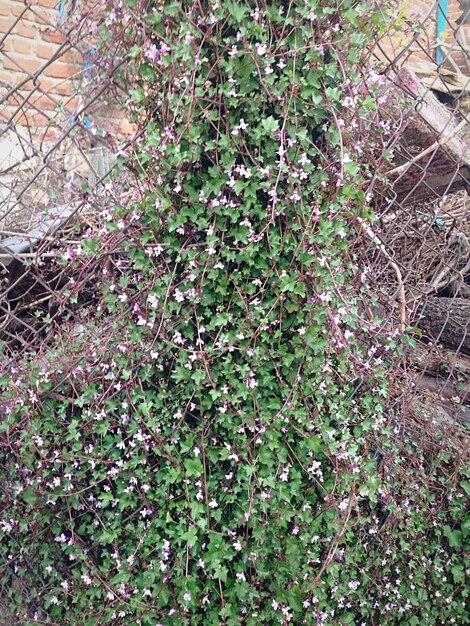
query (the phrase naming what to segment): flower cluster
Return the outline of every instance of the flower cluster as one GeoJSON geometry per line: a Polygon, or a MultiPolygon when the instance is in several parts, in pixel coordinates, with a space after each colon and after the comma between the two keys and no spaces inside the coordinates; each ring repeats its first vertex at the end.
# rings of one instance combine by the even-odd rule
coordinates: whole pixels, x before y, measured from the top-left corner
{"type": "MultiPolygon", "coordinates": [[[[39,339],[35,352],[7,363],[2,374],[0,456],[3,469],[0,558],[8,606],[21,623],[178,625],[219,624],[301,624],[305,625],[463,623],[464,568],[461,560],[463,491],[454,480],[449,458],[444,471],[433,469],[433,493],[422,487],[429,465],[411,437],[399,449],[397,412],[393,409],[386,370],[397,347],[399,330],[369,316],[368,261],[357,243],[371,209],[364,191],[383,168],[390,125],[381,124],[379,78],[370,71],[366,43],[382,25],[374,3],[345,0],[332,4],[313,0],[261,4],[216,1],[140,2],[129,0],[111,8],[101,28],[109,55],[124,53],[127,62],[112,79],[123,81],[140,135],[126,152],[129,168],[138,174],[126,190],[118,179],[107,184],[101,225],[67,255],[88,283],[67,282],[63,296],[73,313],[39,339]],[[93,289],[93,305],[80,305],[80,284],[93,289]]],[[[445,458],[446,446],[437,446],[430,458],[445,458]]]]}

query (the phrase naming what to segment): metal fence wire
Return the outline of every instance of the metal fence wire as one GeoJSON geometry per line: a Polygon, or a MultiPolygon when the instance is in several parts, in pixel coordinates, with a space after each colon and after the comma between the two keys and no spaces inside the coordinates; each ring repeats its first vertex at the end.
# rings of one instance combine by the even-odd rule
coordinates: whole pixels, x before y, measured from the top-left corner
{"type": "Polygon", "coordinates": [[[125,94],[116,94],[109,84],[117,68],[108,55],[96,52],[97,30],[105,18],[106,6],[101,1],[61,0],[38,0],[34,2],[4,0],[0,7],[0,331],[5,346],[2,357],[32,347],[43,328],[37,321],[56,305],[64,284],[63,272],[55,263],[59,253],[71,256],[79,243],[79,234],[89,227],[96,227],[103,208],[102,193],[105,178],[115,166],[117,145],[122,146],[134,129],[115,102],[124,100],[125,94]],[[110,81],[99,80],[107,71],[110,81]],[[105,56],[108,67],[99,67],[105,56]]]}
{"type": "Polygon", "coordinates": [[[384,117],[396,125],[399,139],[394,146],[394,165],[387,173],[388,183],[376,197],[377,224],[373,234],[377,255],[370,254],[377,293],[384,291],[384,311],[395,301],[395,311],[403,325],[415,327],[416,348],[406,354],[406,363],[417,403],[435,418],[467,423],[470,416],[470,171],[469,121],[470,105],[470,3],[464,2],[401,3],[397,8],[401,15],[399,32],[389,33],[376,44],[375,56],[383,62],[384,117]]]}
{"type": "MultiPolygon", "coordinates": [[[[383,186],[374,188],[377,221],[366,228],[371,291],[377,298],[377,313],[394,326],[412,327],[417,346],[405,356],[406,385],[420,409],[450,422],[467,422],[470,416],[470,176],[469,122],[470,102],[470,4],[464,0],[447,3],[403,3],[393,6],[400,26],[375,42],[373,56],[382,69],[375,76],[383,91],[383,123],[398,132],[399,139],[393,146],[394,160],[383,186]]],[[[37,1],[4,0],[1,11],[0,62],[0,260],[1,266],[0,325],[4,359],[20,352],[41,336],[38,311],[44,315],[60,297],[64,282],[63,270],[53,264],[59,253],[72,255],[85,228],[98,226],[104,207],[100,186],[114,165],[119,142],[127,139],[133,127],[113,102],[125,102],[125,92],[116,97],[107,81],[97,80],[99,57],[94,49],[100,3],[37,1]]]]}
{"type": "MultiPolygon", "coordinates": [[[[364,227],[370,291],[375,300],[369,315],[381,318],[385,327],[405,330],[416,341],[415,348],[405,351],[397,398],[406,399],[426,429],[436,423],[454,433],[456,425],[468,426],[470,414],[470,1],[408,2],[392,5],[399,26],[374,43],[372,56],[381,68],[372,77],[383,90],[383,122],[392,139],[393,164],[381,184],[373,187],[376,222],[364,227]]],[[[63,306],[65,286],[80,301],[92,301],[94,274],[76,278],[71,290],[66,269],[57,259],[72,259],[87,229],[98,229],[106,211],[106,200],[102,190],[119,150],[134,130],[115,102],[125,103],[128,94],[113,92],[112,81],[98,80],[101,58],[94,49],[102,0],[93,2],[44,0],[34,1],[4,0],[0,5],[0,268],[0,369],[31,349],[41,353],[46,331],[59,305],[63,306]]],[[[113,66],[104,68],[112,79],[113,66]]]]}

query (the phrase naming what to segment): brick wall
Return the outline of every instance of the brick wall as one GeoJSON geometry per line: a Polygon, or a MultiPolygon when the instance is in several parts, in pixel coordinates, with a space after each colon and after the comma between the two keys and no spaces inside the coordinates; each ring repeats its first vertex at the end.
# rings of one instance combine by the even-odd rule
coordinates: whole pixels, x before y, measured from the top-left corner
{"type": "MultiPolygon", "coordinates": [[[[384,37],[380,47],[379,56],[385,60],[390,61],[398,58],[397,64],[417,67],[425,63],[434,63],[436,59],[437,31],[437,9],[434,2],[427,0],[402,0],[396,13],[401,13],[407,22],[402,21],[403,29],[400,33],[384,37]],[[405,49],[409,50],[405,54],[399,55],[405,49]]],[[[449,0],[447,17],[448,21],[443,39],[444,66],[450,69],[458,70],[470,76],[470,24],[458,24],[457,20],[463,16],[466,5],[466,0],[449,0]]]]}
{"type": "MultiPolygon", "coordinates": [[[[0,125],[6,123],[37,128],[49,127],[49,134],[55,125],[63,126],[66,117],[72,117],[82,108],[94,77],[93,71],[84,66],[92,46],[91,34],[83,29],[78,37],[71,20],[59,15],[57,0],[32,0],[28,8],[23,0],[0,0],[0,125]],[[69,41],[74,39],[74,44],[71,48],[69,41]]],[[[97,103],[93,108],[93,123],[112,132],[130,133],[132,129],[123,116],[101,99],[101,108],[97,103]]],[[[76,4],[75,15],[83,2],[79,0],[76,4]]]]}
{"type": "Polygon", "coordinates": [[[73,16],[60,15],[57,8],[58,0],[0,0],[0,229],[27,230],[30,223],[52,203],[58,206],[71,202],[83,183],[93,184],[108,172],[114,161],[113,139],[117,136],[131,134],[133,129],[119,109],[106,100],[107,96],[92,64],[93,35],[90,31],[90,25],[79,19],[86,0],[76,0],[73,16]]]}
{"type": "Polygon", "coordinates": [[[67,112],[75,110],[79,105],[79,101],[74,92],[72,78],[80,76],[84,60],[76,49],[72,50],[65,44],[65,37],[58,26],[57,0],[35,0],[29,9],[21,0],[0,0],[0,31],[3,35],[0,51],[0,98],[5,99],[0,110],[0,122],[31,127],[39,127],[50,126],[51,121],[60,122],[54,111],[59,107],[64,107],[67,112]]]}
{"type": "MultiPolygon", "coordinates": [[[[66,116],[72,117],[84,102],[81,93],[86,90],[87,73],[84,67],[86,45],[70,49],[65,34],[69,25],[66,19],[61,23],[56,0],[32,0],[28,8],[23,0],[0,0],[0,123],[10,123],[33,127],[52,127],[51,121],[62,125],[66,116]]],[[[399,4],[409,22],[424,25],[417,41],[413,41],[415,31],[411,24],[399,35],[384,38],[382,42],[382,55],[394,60],[407,45],[411,53],[402,56],[400,62],[406,62],[410,65],[434,60],[436,40],[436,9],[429,0],[402,0],[399,4]]],[[[470,24],[457,25],[456,21],[462,14],[462,7],[466,6],[465,0],[449,0],[449,24],[445,37],[445,51],[450,50],[451,59],[465,73],[470,75],[470,24]]],[[[93,123],[100,124],[114,132],[118,131],[129,132],[133,130],[115,110],[109,116],[109,106],[106,112],[97,110],[93,123]]],[[[445,65],[453,67],[449,61],[445,65]]]]}
{"type": "MultiPolygon", "coordinates": [[[[470,76],[470,23],[457,24],[457,20],[463,16],[464,12],[466,13],[466,3],[461,0],[459,1],[454,0],[449,3],[449,9],[448,18],[450,23],[447,27],[444,42],[451,47],[450,52],[451,58],[466,75],[470,76]]],[[[446,66],[452,69],[452,65],[447,61],[446,66]]]]}

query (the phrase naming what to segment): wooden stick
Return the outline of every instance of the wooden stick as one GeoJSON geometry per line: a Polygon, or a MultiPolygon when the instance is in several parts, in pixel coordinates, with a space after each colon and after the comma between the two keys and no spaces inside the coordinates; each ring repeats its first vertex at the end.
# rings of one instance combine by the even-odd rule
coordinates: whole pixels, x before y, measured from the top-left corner
{"type": "Polygon", "coordinates": [[[400,319],[400,332],[404,333],[408,322],[406,298],[404,284],[401,272],[398,266],[394,261],[393,258],[386,249],[382,241],[375,235],[370,227],[362,218],[358,218],[361,225],[368,236],[378,247],[382,253],[386,257],[395,273],[397,278],[398,288],[398,296],[400,319]]]}
{"type": "Polygon", "coordinates": [[[386,176],[389,176],[406,172],[411,166],[438,148],[442,147],[452,139],[453,139],[456,134],[462,130],[468,122],[464,118],[455,128],[455,129],[448,134],[434,142],[434,143],[412,159],[406,163],[391,170],[386,173],[386,176]]]}

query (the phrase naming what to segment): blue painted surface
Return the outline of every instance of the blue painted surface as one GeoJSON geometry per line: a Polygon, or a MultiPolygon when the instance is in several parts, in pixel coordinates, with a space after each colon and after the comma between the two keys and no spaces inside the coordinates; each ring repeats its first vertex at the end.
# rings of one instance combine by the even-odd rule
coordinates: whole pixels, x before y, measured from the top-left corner
{"type": "MultiPolygon", "coordinates": [[[[64,27],[66,20],[75,9],[76,0],[58,0],[57,8],[62,25],[64,27]]],[[[90,70],[94,64],[93,56],[97,53],[93,47],[87,55],[85,55],[83,65],[85,77],[89,79],[92,77],[90,70]]],[[[94,124],[86,117],[79,119],[72,115],[69,122],[73,125],[77,122],[87,128],[93,128],[94,124]]]]}
{"type": "MultiPolygon", "coordinates": [[[[438,42],[442,40],[442,37],[445,33],[447,25],[448,4],[448,0],[438,0],[437,17],[437,38],[438,42]]],[[[442,64],[443,60],[443,51],[441,47],[438,47],[436,54],[436,61],[438,65],[442,64]]]]}
{"type": "Polygon", "coordinates": [[[57,8],[62,24],[64,24],[67,18],[73,11],[75,7],[75,0],[58,0],[57,8]]]}

